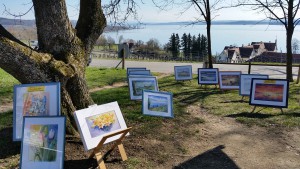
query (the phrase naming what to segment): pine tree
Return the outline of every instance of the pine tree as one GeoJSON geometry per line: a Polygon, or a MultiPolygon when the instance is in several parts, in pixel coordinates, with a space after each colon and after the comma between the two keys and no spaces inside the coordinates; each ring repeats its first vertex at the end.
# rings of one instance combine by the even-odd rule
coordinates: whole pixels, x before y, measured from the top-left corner
{"type": "Polygon", "coordinates": [[[188,46],[187,42],[188,44],[187,40],[187,36],[185,32],[182,36],[181,41],[181,45],[184,56],[185,57],[189,56],[188,55],[188,46]]]}

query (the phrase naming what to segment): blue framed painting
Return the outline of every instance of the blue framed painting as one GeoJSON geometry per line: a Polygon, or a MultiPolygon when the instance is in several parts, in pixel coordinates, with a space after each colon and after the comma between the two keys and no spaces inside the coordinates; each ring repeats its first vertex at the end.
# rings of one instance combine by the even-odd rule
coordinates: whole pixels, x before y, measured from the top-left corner
{"type": "Polygon", "coordinates": [[[132,71],[145,70],[147,69],[144,67],[128,67],[127,70],[127,75],[128,77],[131,72],[132,71]]]}
{"type": "Polygon", "coordinates": [[[151,90],[158,91],[158,86],[156,77],[152,76],[141,76],[135,77],[129,76],[128,81],[129,86],[130,98],[132,100],[142,100],[143,89],[144,90],[151,90]]]}
{"type": "Polygon", "coordinates": [[[53,117],[49,116],[48,117],[34,116],[27,116],[23,118],[23,126],[21,150],[20,159],[20,168],[27,169],[35,169],[48,168],[63,169],[64,167],[65,140],[66,116],[53,117]]]}
{"type": "Polygon", "coordinates": [[[26,116],[57,116],[61,114],[60,111],[61,110],[60,105],[60,82],[53,82],[51,83],[46,83],[26,84],[16,85],[14,86],[13,109],[13,141],[21,141],[22,137],[23,117],[26,116]]]}
{"type": "Polygon", "coordinates": [[[176,81],[185,80],[192,80],[192,65],[188,65],[184,66],[174,66],[174,70],[175,78],[176,81]]]}
{"type": "Polygon", "coordinates": [[[250,96],[251,84],[253,78],[262,79],[268,79],[269,77],[269,75],[257,74],[241,74],[240,78],[240,82],[239,95],[244,96],[250,96]]]}
{"type": "Polygon", "coordinates": [[[172,118],[174,117],[173,110],[173,94],[168,92],[163,92],[147,90],[143,90],[142,103],[142,111],[144,115],[157,116],[164,117],[168,117],[172,118]]]}

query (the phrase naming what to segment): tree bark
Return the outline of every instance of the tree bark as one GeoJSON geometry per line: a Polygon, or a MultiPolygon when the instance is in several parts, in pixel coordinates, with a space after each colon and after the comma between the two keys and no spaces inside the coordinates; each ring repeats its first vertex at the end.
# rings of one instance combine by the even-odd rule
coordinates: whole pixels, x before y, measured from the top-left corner
{"type": "Polygon", "coordinates": [[[85,76],[85,71],[89,55],[97,39],[103,31],[106,25],[106,20],[102,10],[100,0],[81,0],[80,5],[80,16],[75,30],[72,26],[67,15],[65,0],[33,0],[36,22],[39,46],[39,50],[34,50],[19,41],[0,26],[0,67],[13,76],[21,83],[37,83],[60,82],[61,86],[61,113],[67,117],[67,126],[66,131],[70,134],[77,134],[75,121],[73,115],[74,111],[85,108],[94,103],[88,91],[85,76]]]}

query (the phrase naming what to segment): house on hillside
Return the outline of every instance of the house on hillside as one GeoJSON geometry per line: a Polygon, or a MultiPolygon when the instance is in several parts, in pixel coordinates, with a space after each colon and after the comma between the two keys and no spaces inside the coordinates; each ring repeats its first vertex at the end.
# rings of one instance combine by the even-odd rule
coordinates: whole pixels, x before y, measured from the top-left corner
{"type": "MultiPolygon", "coordinates": [[[[259,55],[254,58],[250,59],[251,62],[261,62],[278,63],[286,63],[286,55],[288,54],[284,53],[271,51],[266,51],[259,55]]],[[[293,54],[293,63],[300,63],[300,54],[293,54]]]]}
{"type": "Polygon", "coordinates": [[[247,46],[242,45],[242,47],[238,47],[230,45],[231,46],[225,46],[224,49],[219,56],[216,57],[217,62],[237,63],[242,62],[249,61],[247,60],[252,59],[260,55],[265,52],[277,52],[277,42],[276,39],[274,43],[270,42],[252,42],[251,44],[245,45],[247,46]]]}
{"type": "Polygon", "coordinates": [[[239,56],[238,48],[235,46],[229,45],[231,46],[225,46],[223,51],[222,52],[219,56],[216,56],[216,61],[220,63],[236,63],[240,62],[241,58],[239,56]]]}

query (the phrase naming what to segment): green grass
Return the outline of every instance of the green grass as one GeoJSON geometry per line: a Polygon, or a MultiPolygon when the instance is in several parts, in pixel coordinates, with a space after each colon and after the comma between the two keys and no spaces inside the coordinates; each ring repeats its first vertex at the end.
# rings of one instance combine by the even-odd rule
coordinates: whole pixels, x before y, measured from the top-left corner
{"type": "Polygon", "coordinates": [[[11,102],[13,99],[13,86],[17,84],[21,84],[16,79],[6,72],[4,70],[0,69],[0,104],[5,104],[7,102],[11,102]]]}
{"type": "Polygon", "coordinates": [[[91,88],[107,86],[108,85],[112,85],[117,82],[122,82],[126,81],[126,70],[120,69],[114,69],[100,68],[96,68],[88,67],[86,71],[86,75],[88,87],[91,89],[91,88]]]}

